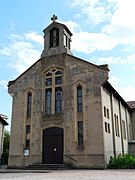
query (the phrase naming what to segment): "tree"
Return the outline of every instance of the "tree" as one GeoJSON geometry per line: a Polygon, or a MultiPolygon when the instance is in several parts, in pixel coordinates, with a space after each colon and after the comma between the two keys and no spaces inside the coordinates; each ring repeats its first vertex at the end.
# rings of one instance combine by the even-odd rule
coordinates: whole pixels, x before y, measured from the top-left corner
{"type": "Polygon", "coordinates": [[[4,137],[3,148],[3,152],[2,157],[4,161],[3,163],[6,164],[8,164],[9,148],[10,138],[10,134],[8,130],[5,130],[4,133],[4,137]]]}

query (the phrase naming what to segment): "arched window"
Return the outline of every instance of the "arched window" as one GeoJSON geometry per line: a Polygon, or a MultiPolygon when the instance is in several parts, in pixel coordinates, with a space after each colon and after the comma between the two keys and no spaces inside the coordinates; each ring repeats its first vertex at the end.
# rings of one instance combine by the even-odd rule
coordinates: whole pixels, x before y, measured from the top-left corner
{"type": "Polygon", "coordinates": [[[50,32],[50,48],[53,47],[55,47],[59,45],[59,29],[57,28],[53,28],[50,32]]]}
{"type": "Polygon", "coordinates": [[[62,78],[63,71],[61,69],[57,68],[52,68],[52,69],[48,71],[45,75],[45,114],[60,114],[62,111],[62,80],[63,76],[62,78]]]}
{"type": "Polygon", "coordinates": [[[78,85],[80,86],[77,86],[77,110],[78,112],[82,112],[82,103],[83,105],[82,100],[82,86],[78,85]]]}
{"type": "Polygon", "coordinates": [[[31,117],[32,105],[32,93],[28,93],[27,98],[27,117],[31,117]]]}

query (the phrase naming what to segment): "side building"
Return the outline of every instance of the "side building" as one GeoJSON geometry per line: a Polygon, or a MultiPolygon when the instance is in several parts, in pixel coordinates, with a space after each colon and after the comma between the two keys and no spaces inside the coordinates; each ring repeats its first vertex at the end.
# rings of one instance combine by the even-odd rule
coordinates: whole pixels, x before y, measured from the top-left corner
{"type": "Polygon", "coordinates": [[[4,130],[5,126],[9,125],[8,124],[6,120],[7,118],[7,116],[0,114],[0,166],[2,162],[1,163],[1,158],[3,151],[3,144],[4,134],[4,130]]]}
{"type": "Polygon", "coordinates": [[[52,17],[53,22],[44,30],[44,49],[40,59],[16,79],[9,82],[8,91],[13,98],[11,134],[10,142],[9,167],[20,167],[38,163],[39,164],[69,164],[77,168],[106,168],[110,156],[114,156],[121,153],[125,153],[129,151],[129,140],[133,139],[133,135],[134,110],[123,99],[108,81],[109,77],[109,72],[108,65],[96,65],[79,58],[73,56],[70,47],[72,32],[63,24],[56,22],[56,16],[52,17]],[[26,159],[23,152],[27,152],[27,157],[26,159]]]}

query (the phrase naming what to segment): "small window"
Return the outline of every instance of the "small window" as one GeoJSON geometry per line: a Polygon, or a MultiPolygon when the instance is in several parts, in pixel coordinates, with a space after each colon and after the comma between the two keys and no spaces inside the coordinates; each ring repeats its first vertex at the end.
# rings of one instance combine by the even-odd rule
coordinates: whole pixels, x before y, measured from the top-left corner
{"type": "Polygon", "coordinates": [[[108,133],[110,133],[110,124],[108,122],[108,133]]]}
{"type": "Polygon", "coordinates": [[[56,85],[61,84],[62,84],[62,76],[57,76],[59,77],[55,77],[55,83],[56,85]]]}
{"type": "Polygon", "coordinates": [[[32,105],[32,93],[28,93],[27,100],[27,117],[31,117],[32,105]]]}
{"type": "Polygon", "coordinates": [[[108,129],[107,122],[105,122],[105,132],[108,132],[108,129]]]}
{"type": "Polygon", "coordinates": [[[26,134],[29,134],[30,132],[30,125],[26,125],[26,134]]]}
{"type": "Polygon", "coordinates": [[[48,86],[52,85],[52,78],[46,78],[46,86],[48,86]]]}
{"type": "Polygon", "coordinates": [[[82,112],[82,104],[83,106],[82,101],[82,86],[79,85],[77,88],[77,110],[78,112],[82,112]]]}
{"type": "Polygon", "coordinates": [[[51,76],[52,76],[52,73],[48,72],[46,75],[46,77],[51,76]]]}
{"type": "Polygon", "coordinates": [[[53,28],[50,32],[50,48],[53,47],[55,47],[59,45],[59,29],[57,28],[53,28]]]}
{"type": "Polygon", "coordinates": [[[71,40],[69,38],[68,40],[68,47],[70,50],[70,44],[71,40]]]}
{"type": "Polygon", "coordinates": [[[51,114],[51,104],[52,94],[52,90],[50,89],[46,89],[45,96],[46,97],[45,102],[45,113],[47,114],[51,114]]]}
{"type": "Polygon", "coordinates": [[[122,126],[123,138],[126,139],[126,128],[125,130],[126,126],[125,128],[125,122],[126,121],[122,120],[122,126]]]}
{"type": "Polygon", "coordinates": [[[117,120],[117,132],[118,138],[120,136],[119,127],[119,123],[118,116],[116,116],[117,120]]]}
{"type": "Polygon", "coordinates": [[[106,117],[106,107],[104,105],[104,117],[106,117]]]}
{"type": "Polygon", "coordinates": [[[83,121],[78,121],[78,143],[79,147],[81,145],[83,145],[83,121]]]}
{"type": "Polygon", "coordinates": [[[56,114],[60,114],[62,111],[62,89],[60,88],[56,88],[55,93],[55,112],[56,114]]]}
{"type": "Polygon", "coordinates": [[[119,126],[118,117],[115,113],[114,117],[115,121],[115,133],[118,138],[120,136],[119,131],[119,126]]]}
{"type": "Polygon", "coordinates": [[[25,145],[27,149],[30,149],[30,140],[28,139],[26,139],[26,145],[25,145]]]}
{"type": "Polygon", "coordinates": [[[106,133],[110,133],[110,124],[106,122],[105,123],[105,131],[106,133]]]}
{"type": "Polygon", "coordinates": [[[109,109],[107,107],[107,117],[109,120],[109,109]]]}
{"type": "Polygon", "coordinates": [[[62,75],[62,71],[58,71],[54,74],[57,75],[62,75]]]}

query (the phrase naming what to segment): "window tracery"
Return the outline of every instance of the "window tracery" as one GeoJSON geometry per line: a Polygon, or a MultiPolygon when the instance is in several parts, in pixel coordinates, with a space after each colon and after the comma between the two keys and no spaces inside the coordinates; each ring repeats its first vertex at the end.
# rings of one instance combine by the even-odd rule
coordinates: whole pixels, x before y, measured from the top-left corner
{"type": "Polygon", "coordinates": [[[63,73],[62,69],[56,68],[52,68],[52,69],[48,71],[45,75],[45,114],[58,114],[62,113],[62,87],[63,73]]]}

